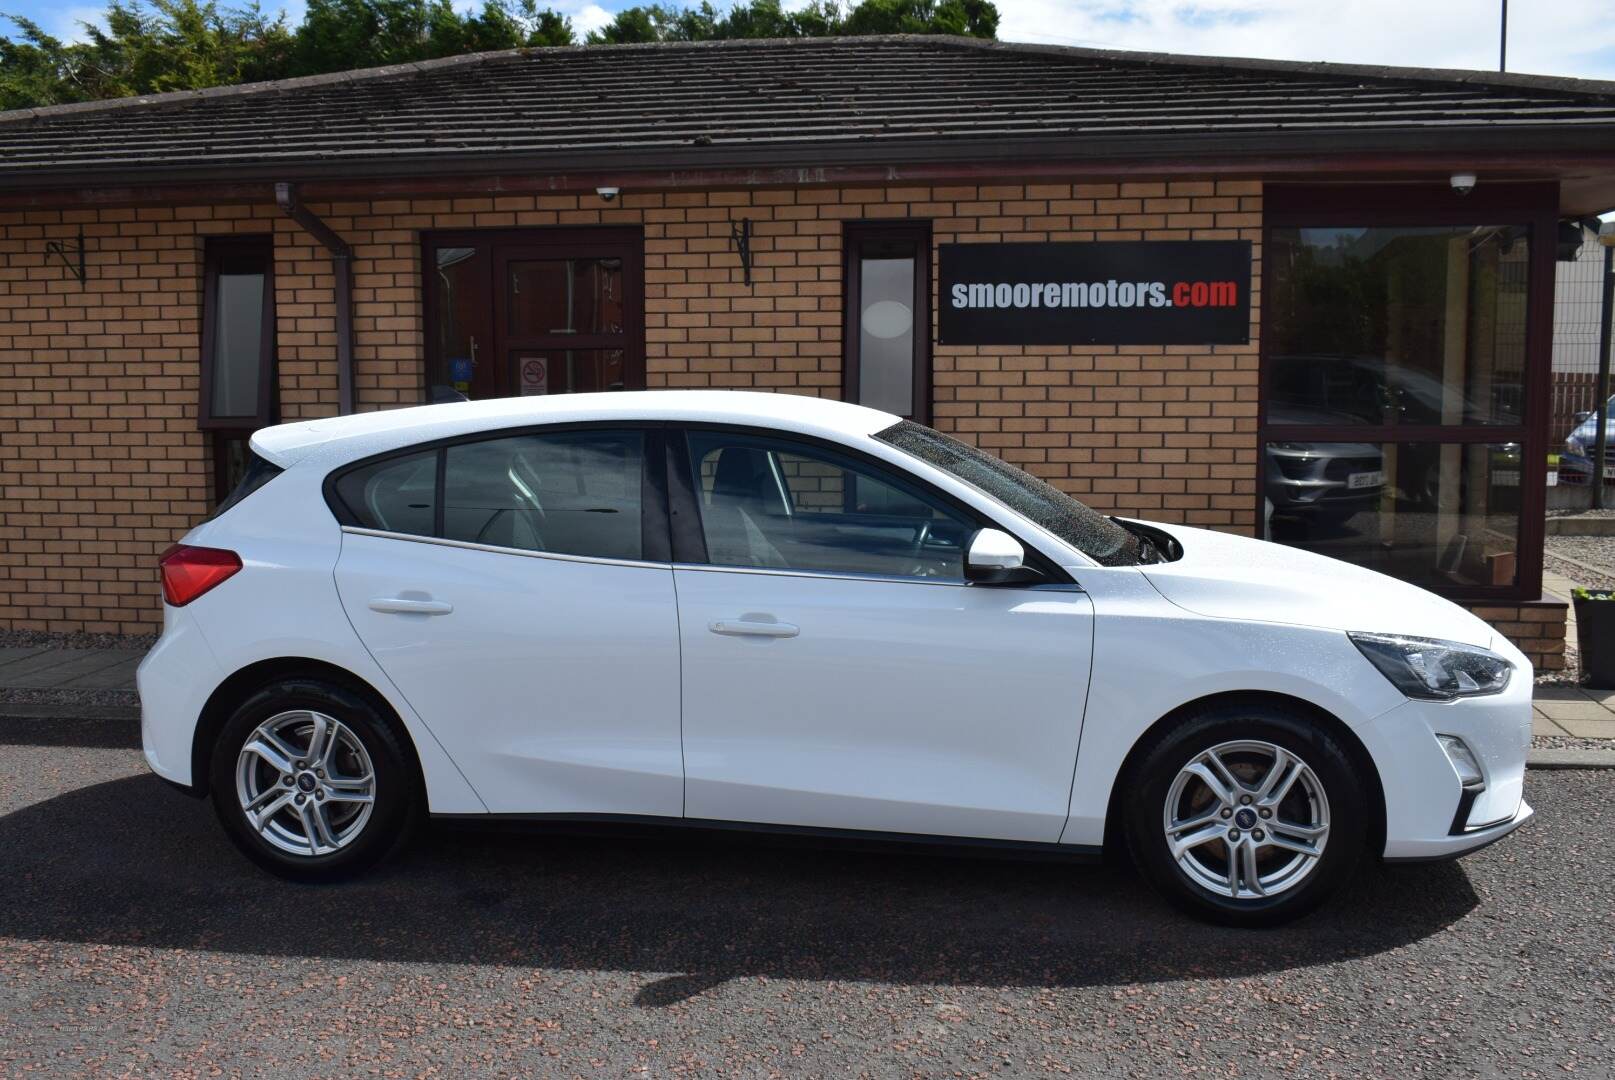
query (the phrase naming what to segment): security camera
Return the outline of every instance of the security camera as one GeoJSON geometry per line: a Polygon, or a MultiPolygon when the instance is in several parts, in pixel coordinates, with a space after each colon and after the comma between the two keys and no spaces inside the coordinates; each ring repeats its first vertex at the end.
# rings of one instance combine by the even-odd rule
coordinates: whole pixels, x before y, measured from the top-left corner
{"type": "Polygon", "coordinates": [[[603,201],[610,202],[615,200],[619,193],[619,188],[612,186],[601,186],[596,189],[598,195],[603,201]]]}
{"type": "Polygon", "coordinates": [[[1455,192],[1460,195],[1467,195],[1473,190],[1477,182],[1476,174],[1469,173],[1455,173],[1450,178],[1450,185],[1455,192]]]}

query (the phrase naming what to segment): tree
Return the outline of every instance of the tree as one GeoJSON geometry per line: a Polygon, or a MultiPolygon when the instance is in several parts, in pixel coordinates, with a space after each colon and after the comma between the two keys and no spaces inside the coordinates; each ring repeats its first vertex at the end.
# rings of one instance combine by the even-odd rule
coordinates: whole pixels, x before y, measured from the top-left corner
{"type": "MultiPolygon", "coordinates": [[[[281,14],[270,19],[255,3],[244,9],[218,7],[213,0],[109,0],[102,27],[84,23],[85,40],[64,43],[24,17],[8,17],[18,30],[14,37],[0,36],[0,110],[219,86],[513,48],[573,45],[571,21],[534,0],[482,0],[481,9],[462,13],[448,0],[309,0],[303,19],[294,29],[281,14]]],[[[657,3],[624,9],[610,23],[588,35],[589,44],[803,37],[897,33],[946,33],[994,38],[999,15],[991,0],[865,0],[844,11],[837,0],[811,0],[800,10],[786,11],[779,0],[742,0],[723,10],[704,0],[691,6],[657,3]]]]}
{"type": "Polygon", "coordinates": [[[989,0],[864,0],[849,15],[843,32],[850,35],[883,34],[947,34],[995,39],[999,17],[996,6],[989,0]]]}
{"type": "Polygon", "coordinates": [[[194,0],[152,0],[149,10],[114,0],[105,12],[106,29],[85,23],[87,41],[65,44],[25,19],[13,18],[23,34],[21,43],[0,37],[0,107],[9,108],[203,88],[279,77],[285,73],[291,38],[283,17],[268,20],[256,5],[244,10],[219,11],[213,3],[194,0]]]}
{"type": "Polygon", "coordinates": [[[863,0],[845,13],[835,0],[811,0],[807,6],[794,12],[784,10],[779,0],[743,0],[721,14],[709,0],[704,0],[696,6],[682,7],[659,4],[632,7],[618,12],[612,22],[588,35],[588,44],[718,40],[742,38],[787,38],[906,33],[911,34],[950,34],[994,39],[1000,15],[991,0],[863,0]]]}

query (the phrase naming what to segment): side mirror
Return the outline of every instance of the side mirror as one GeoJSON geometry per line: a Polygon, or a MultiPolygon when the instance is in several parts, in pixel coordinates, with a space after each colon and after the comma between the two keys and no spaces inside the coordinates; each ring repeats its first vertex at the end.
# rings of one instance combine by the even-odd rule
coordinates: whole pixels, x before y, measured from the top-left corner
{"type": "Polygon", "coordinates": [[[968,581],[987,585],[1031,583],[1042,576],[1025,564],[1025,554],[1022,545],[1008,534],[996,529],[984,528],[975,532],[968,545],[965,560],[965,576],[968,581]]]}
{"type": "Polygon", "coordinates": [[[1578,426],[1593,415],[1592,411],[1579,411],[1574,414],[1574,421],[1578,426]]]}

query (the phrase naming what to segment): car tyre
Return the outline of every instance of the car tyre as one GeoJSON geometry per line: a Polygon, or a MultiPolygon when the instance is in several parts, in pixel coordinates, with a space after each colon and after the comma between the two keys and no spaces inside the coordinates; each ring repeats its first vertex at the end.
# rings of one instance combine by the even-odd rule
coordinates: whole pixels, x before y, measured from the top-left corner
{"type": "Polygon", "coordinates": [[[278,876],[301,882],[333,881],[355,875],[401,849],[417,826],[424,804],[418,772],[393,719],[364,695],[342,685],[294,677],[265,685],[240,704],[224,724],[210,758],[210,788],[215,810],[231,839],[255,863],[278,876]]]}
{"type": "Polygon", "coordinates": [[[1278,925],[1306,914],[1338,892],[1362,859],[1369,834],[1368,783],[1354,759],[1325,727],[1303,712],[1264,702],[1213,705],[1181,718],[1146,744],[1124,778],[1123,822],[1129,851],[1142,876],[1174,904],[1196,917],[1228,925],[1258,927],[1278,925]]]}

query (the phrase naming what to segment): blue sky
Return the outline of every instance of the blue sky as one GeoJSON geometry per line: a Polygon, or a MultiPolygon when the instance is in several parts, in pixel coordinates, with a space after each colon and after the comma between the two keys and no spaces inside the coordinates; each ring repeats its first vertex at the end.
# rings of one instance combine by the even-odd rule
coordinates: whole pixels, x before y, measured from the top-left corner
{"type": "MultiPolygon", "coordinates": [[[[1122,49],[1381,64],[1492,69],[1498,64],[1498,0],[996,0],[1002,17],[1002,39],[1122,49]]],[[[1615,2],[1602,0],[1515,0],[1510,21],[1509,70],[1615,80],[1615,2]]],[[[100,7],[71,0],[0,0],[0,11],[23,14],[63,37],[78,37],[77,22],[97,17],[100,7]]],[[[611,12],[630,5],[622,0],[561,0],[551,5],[571,16],[575,26],[584,31],[609,19],[611,12]]],[[[295,19],[301,12],[302,0],[264,0],[265,8],[284,6],[295,19]]]]}

